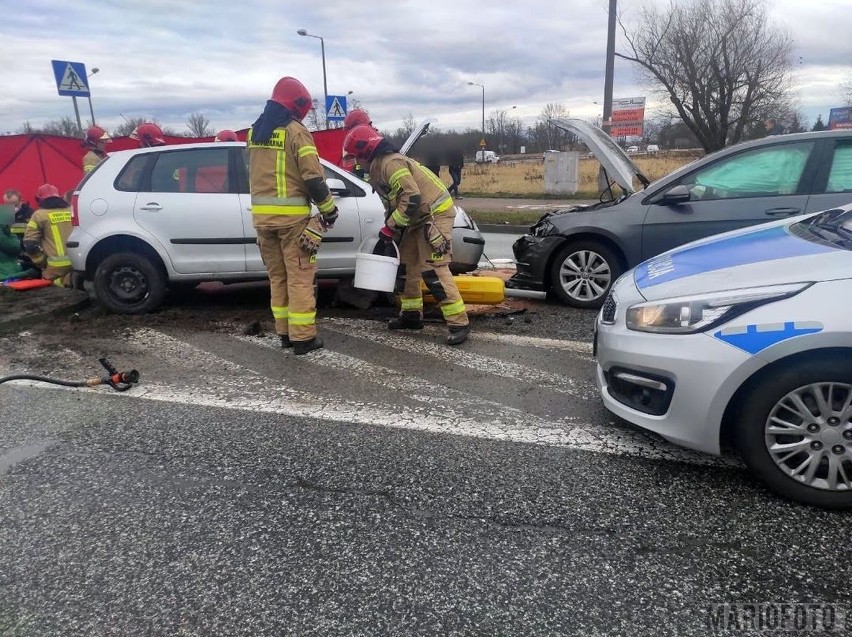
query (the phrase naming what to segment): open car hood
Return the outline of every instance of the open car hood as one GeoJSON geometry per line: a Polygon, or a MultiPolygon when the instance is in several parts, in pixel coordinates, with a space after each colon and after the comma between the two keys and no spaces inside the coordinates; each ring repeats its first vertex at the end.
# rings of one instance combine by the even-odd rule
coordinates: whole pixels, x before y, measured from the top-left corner
{"type": "Polygon", "coordinates": [[[431,124],[432,124],[437,120],[431,119],[426,119],[416,127],[407,140],[405,141],[400,149],[400,154],[407,155],[416,142],[428,132],[431,124]]]}
{"type": "Polygon", "coordinates": [[[622,149],[602,130],[596,126],[583,120],[577,119],[554,118],[549,120],[552,125],[579,136],[594,154],[596,159],[600,162],[611,179],[615,180],[618,185],[629,194],[634,192],[633,177],[637,178],[643,185],[647,185],[651,182],[647,178],[622,149]]]}

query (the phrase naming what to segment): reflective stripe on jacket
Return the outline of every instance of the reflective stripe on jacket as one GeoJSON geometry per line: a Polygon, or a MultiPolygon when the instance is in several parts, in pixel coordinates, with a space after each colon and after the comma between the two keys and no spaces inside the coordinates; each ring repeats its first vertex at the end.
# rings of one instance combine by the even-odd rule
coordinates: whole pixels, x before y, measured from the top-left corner
{"type": "Polygon", "coordinates": [[[431,171],[412,159],[398,153],[393,153],[375,158],[371,165],[370,182],[376,185],[378,191],[385,201],[388,214],[397,226],[421,226],[429,216],[441,214],[453,207],[453,200],[443,182],[431,171]],[[412,195],[420,195],[420,204],[416,218],[409,218],[408,211],[412,195]]]}
{"type": "Polygon", "coordinates": [[[23,239],[25,246],[35,243],[39,245],[53,274],[58,277],[62,275],[55,270],[71,269],[71,262],[67,255],[65,244],[72,230],[71,220],[72,216],[71,210],[66,208],[58,209],[39,209],[35,211],[27,224],[23,239]]]}
{"type": "MultiPolygon", "coordinates": [[[[287,126],[275,129],[271,138],[261,144],[252,139],[252,129],[248,131],[247,140],[250,186],[253,223],[255,227],[276,227],[292,225],[286,218],[309,216],[311,209],[310,193],[306,181],[313,179],[325,179],[325,174],[310,132],[300,122],[292,121],[287,126]]],[[[334,201],[330,193],[323,200],[315,202],[321,213],[327,213],[334,209],[334,201]]]]}
{"type": "Polygon", "coordinates": [[[83,171],[87,174],[93,170],[97,165],[107,157],[106,153],[100,155],[93,150],[89,150],[83,158],[83,171]]]}

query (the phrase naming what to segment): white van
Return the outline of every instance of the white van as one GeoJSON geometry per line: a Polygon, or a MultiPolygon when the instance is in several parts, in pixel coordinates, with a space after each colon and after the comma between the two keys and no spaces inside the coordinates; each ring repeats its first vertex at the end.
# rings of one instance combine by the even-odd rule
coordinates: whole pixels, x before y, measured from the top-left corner
{"type": "Polygon", "coordinates": [[[494,151],[482,150],[476,152],[475,157],[475,163],[499,163],[499,158],[494,151]]]}

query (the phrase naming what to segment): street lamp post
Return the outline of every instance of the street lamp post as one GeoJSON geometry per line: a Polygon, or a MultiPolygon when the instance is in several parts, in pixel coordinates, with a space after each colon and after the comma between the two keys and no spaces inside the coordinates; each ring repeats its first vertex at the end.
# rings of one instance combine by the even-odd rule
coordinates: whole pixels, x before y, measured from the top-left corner
{"type": "Polygon", "coordinates": [[[87,84],[89,84],[88,89],[89,90],[88,99],[90,108],[91,118],[91,122],[93,126],[96,124],[95,119],[92,103],[91,96],[91,87],[88,82],[88,78],[99,72],[100,69],[96,67],[92,68],[91,73],[87,75],[87,84]]]}
{"type": "Polygon", "coordinates": [[[477,86],[481,87],[482,93],[482,140],[485,141],[485,89],[484,85],[468,81],[468,85],[477,86]]]}
{"type": "Polygon", "coordinates": [[[313,37],[320,40],[321,44],[322,63],[323,71],[324,95],[324,103],[323,103],[325,115],[325,126],[327,130],[328,128],[327,96],[328,98],[326,71],[326,65],[324,49],[324,41],[322,37],[310,34],[304,29],[300,29],[296,32],[301,36],[313,37]]]}

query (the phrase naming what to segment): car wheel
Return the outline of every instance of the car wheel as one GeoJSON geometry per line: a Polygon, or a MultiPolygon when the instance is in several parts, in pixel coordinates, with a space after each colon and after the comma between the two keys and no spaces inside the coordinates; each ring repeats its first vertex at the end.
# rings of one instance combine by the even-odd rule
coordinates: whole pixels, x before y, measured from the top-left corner
{"type": "Polygon", "coordinates": [[[597,308],[602,305],[613,283],[621,273],[622,268],[620,262],[611,249],[600,243],[593,241],[583,241],[567,244],[558,254],[551,267],[550,288],[562,302],[577,308],[597,308]]]}
{"type": "Polygon", "coordinates": [[[736,433],[739,450],[748,466],[762,482],[779,495],[803,503],[829,508],[852,508],[852,363],[837,360],[805,363],[766,376],[749,392],[736,423],[736,433]]]}
{"type": "Polygon", "coordinates": [[[127,252],[108,256],[97,266],[94,276],[94,286],[98,299],[112,312],[127,314],[139,314],[151,311],[160,305],[166,293],[166,276],[148,257],[137,253],[127,252]]]}

